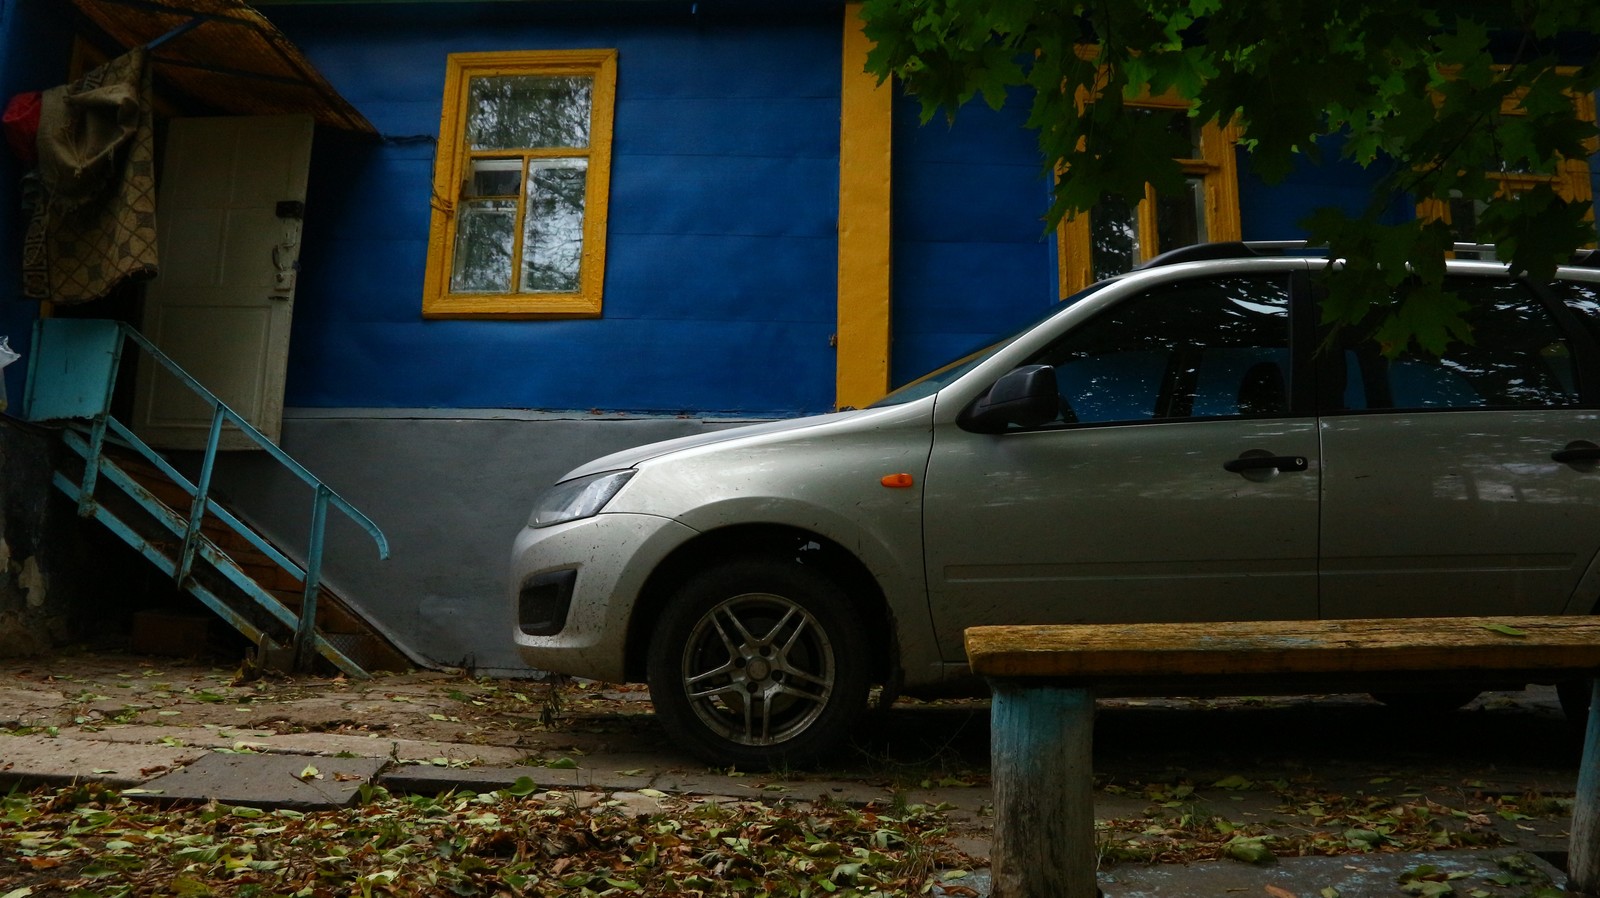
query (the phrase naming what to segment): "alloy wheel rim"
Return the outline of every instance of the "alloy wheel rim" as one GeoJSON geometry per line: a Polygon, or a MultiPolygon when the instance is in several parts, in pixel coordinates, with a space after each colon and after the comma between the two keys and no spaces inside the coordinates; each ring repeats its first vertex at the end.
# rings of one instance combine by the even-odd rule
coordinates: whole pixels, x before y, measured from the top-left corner
{"type": "Polygon", "coordinates": [[[792,600],[768,593],[748,593],[729,598],[712,607],[697,622],[684,646],[680,675],[681,688],[697,718],[718,736],[741,745],[760,746],[779,744],[803,733],[823,711],[833,694],[837,675],[833,645],[819,622],[811,613],[792,600]]]}

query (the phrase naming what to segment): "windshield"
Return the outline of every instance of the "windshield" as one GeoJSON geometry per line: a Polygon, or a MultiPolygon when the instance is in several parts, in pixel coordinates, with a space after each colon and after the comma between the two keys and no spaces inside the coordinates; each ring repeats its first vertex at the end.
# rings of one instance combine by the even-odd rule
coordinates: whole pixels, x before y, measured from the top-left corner
{"type": "Polygon", "coordinates": [[[961,376],[1015,338],[1016,334],[947,364],[895,390],[870,406],[875,408],[902,404],[931,395],[961,376]]]}
{"type": "Polygon", "coordinates": [[[1107,280],[1097,283],[1051,307],[1045,314],[1021,327],[1008,336],[950,362],[896,389],[870,407],[883,407],[904,404],[934,394],[969,371],[1023,334],[1031,330],[1040,323],[1059,313],[1067,306],[1092,294],[1111,281],[1107,280]]]}

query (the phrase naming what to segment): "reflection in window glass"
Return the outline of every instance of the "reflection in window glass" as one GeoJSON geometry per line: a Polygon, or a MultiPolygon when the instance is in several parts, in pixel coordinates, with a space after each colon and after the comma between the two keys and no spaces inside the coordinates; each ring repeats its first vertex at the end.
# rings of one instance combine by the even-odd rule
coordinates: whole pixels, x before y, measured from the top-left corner
{"type": "Polygon", "coordinates": [[[1453,240],[1462,243],[1476,243],[1475,235],[1478,229],[1478,217],[1486,205],[1480,201],[1470,200],[1457,196],[1450,199],[1448,203],[1450,221],[1449,225],[1453,240]]]}
{"type": "Polygon", "coordinates": [[[1186,180],[1184,193],[1174,195],[1157,194],[1156,203],[1157,239],[1156,249],[1161,252],[1207,241],[1203,178],[1191,177],[1186,180]]]}
{"type": "Polygon", "coordinates": [[[1139,232],[1135,206],[1124,197],[1105,193],[1090,214],[1091,244],[1090,248],[1092,278],[1096,281],[1131,270],[1139,258],[1139,232]]]}
{"type": "Polygon", "coordinates": [[[509,290],[514,243],[516,206],[515,200],[464,201],[459,210],[450,286],[451,292],[472,293],[500,293],[509,290]]]}
{"type": "Polygon", "coordinates": [[[587,169],[584,160],[553,160],[534,164],[529,171],[523,250],[522,292],[571,292],[578,290],[582,251],[584,197],[587,169]]]}
{"type": "Polygon", "coordinates": [[[1473,344],[1452,343],[1440,357],[1413,349],[1393,359],[1384,359],[1377,344],[1370,339],[1371,327],[1347,328],[1345,335],[1345,406],[1354,409],[1446,409],[1562,407],[1578,403],[1575,366],[1569,341],[1545,308],[1520,284],[1502,280],[1454,278],[1445,285],[1469,306],[1462,316],[1472,329],[1473,344]]]}
{"type": "Polygon", "coordinates": [[[576,76],[497,76],[471,78],[469,90],[468,140],[472,149],[581,148],[588,146],[593,83],[591,78],[576,76]]]}
{"type": "Polygon", "coordinates": [[[1551,285],[1551,290],[1564,301],[1567,306],[1575,311],[1583,325],[1596,340],[1600,342],[1600,285],[1590,283],[1572,282],[1558,282],[1551,285]]]}
{"type": "Polygon", "coordinates": [[[469,79],[466,136],[472,151],[485,153],[469,159],[455,236],[450,292],[492,294],[578,293],[580,287],[588,159],[580,153],[588,146],[594,80],[585,76],[477,76],[469,79]]]}
{"type": "Polygon", "coordinates": [[[1251,278],[1215,278],[1169,284],[1125,300],[1091,319],[1033,358],[1030,363],[1054,365],[1068,422],[1095,423],[1239,415],[1281,415],[1289,413],[1289,335],[1288,290],[1282,281],[1251,278]]]}
{"type": "MultiPolygon", "coordinates": [[[[1600,342],[1600,285],[1592,283],[1572,282],[1557,282],[1551,286],[1552,292],[1563,300],[1569,308],[1578,313],[1578,320],[1593,340],[1600,342]]],[[[1580,385],[1574,383],[1568,388],[1573,395],[1578,393],[1580,385]]],[[[1577,365],[1573,365],[1574,373],[1577,365]]]]}

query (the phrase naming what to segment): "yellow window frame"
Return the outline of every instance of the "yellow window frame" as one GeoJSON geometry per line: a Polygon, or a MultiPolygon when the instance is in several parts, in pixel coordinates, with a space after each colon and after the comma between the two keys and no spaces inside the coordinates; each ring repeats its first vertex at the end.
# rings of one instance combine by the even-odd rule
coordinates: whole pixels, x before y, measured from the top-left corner
{"type": "MultiPolygon", "coordinates": [[[[1486,172],[1486,177],[1497,183],[1497,197],[1510,197],[1543,183],[1548,184],[1558,196],[1570,203],[1593,201],[1593,191],[1588,162],[1586,158],[1563,159],[1557,173],[1543,174],[1520,172],[1486,172]]],[[[1432,198],[1418,203],[1416,207],[1417,217],[1426,221],[1441,221],[1448,225],[1453,224],[1449,201],[1432,198]]],[[[1595,97],[1590,93],[1571,97],[1578,119],[1594,125],[1597,121],[1595,97]]],[[[1502,115],[1521,115],[1520,95],[1505,97],[1501,105],[1502,115]]],[[[1600,138],[1592,138],[1585,143],[1590,156],[1600,149],[1600,138]]],[[[1571,75],[1576,69],[1570,67],[1556,67],[1557,74],[1571,75]]],[[[1592,207],[1586,218],[1593,220],[1592,207]]]]}
{"type": "Polygon", "coordinates": [[[432,197],[422,312],[425,318],[484,318],[517,319],[600,317],[602,310],[612,137],[614,118],[617,51],[613,49],[458,53],[448,56],[432,197]],[[584,157],[587,166],[578,290],[574,292],[514,292],[520,268],[526,193],[518,192],[512,268],[512,293],[451,293],[450,285],[459,206],[466,174],[474,159],[522,159],[524,173],[530,160],[584,157]],[[527,148],[511,150],[471,150],[466,135],[470,83],[474,77],[529,76],[590,76],[592,83],[589,147],[527,148]]]}
{"type": "MultiPolygon", "coordinates": [[[[1184,176],[1201,178],[1207,239],[1213,242],[1241,240],[1242,229],[1239,202],[1239,185],[1234,148],[1240,136],[1237,124],[1221,125],[1213,121],[1200,126],[1198,156],[1177,159],[1184,176]]],[[[1092,284],[1090,211],[1063,219],[1057,229],[1059,293],[1062,299],[1092,284]]],[[[1146,183],[1144,196],[1134,205],[1139,237],[1139,262],[1147,261],[1165,249],[1158,245],[1155,189],[1146,183]]],[[[1125,101],[1127,107],[1187,111],[1192,104],[1174,94],[1147,96],[1125,101]]]]}

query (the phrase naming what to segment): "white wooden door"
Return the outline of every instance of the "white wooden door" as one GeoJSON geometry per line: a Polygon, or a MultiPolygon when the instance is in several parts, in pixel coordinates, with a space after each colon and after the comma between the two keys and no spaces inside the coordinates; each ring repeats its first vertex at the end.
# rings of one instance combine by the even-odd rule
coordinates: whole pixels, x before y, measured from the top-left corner
{"type": "MultiPolygon", "coordinates": [[[[300,237],[313,128],[311,116],[179,118],[170,122],[158,190],[157,216],[159,275],[147,287],[141,330],[169,357],[275,442],[279,437],[300,237]]],[[[212,414],[201,400],[147,357],[140,359],[134,430],[157,448],[204,449],[212,414]]],[[[232,428],[223,432],[222,448],[252,448],[256,445],[232,428]]]]}

